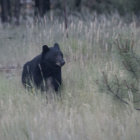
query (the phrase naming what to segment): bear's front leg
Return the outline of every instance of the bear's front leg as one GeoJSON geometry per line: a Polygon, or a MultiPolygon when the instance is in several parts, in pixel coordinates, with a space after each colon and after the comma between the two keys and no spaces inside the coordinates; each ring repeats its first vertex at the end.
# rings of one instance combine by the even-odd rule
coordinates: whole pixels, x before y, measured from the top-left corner
{"type": "Polygon", "coordinates": [[[60,81],[56,80],[58,79],[53,79],[52,84],[54,88],[54,89],[57,93],[61,84],[60,81]]]}
{"type": "Polygon", "coordinates": [[[60,72],[56,72],[58,73],[54,75],[52,83],[53,86],[55,91],[57,92],[59,89],[62,81],[61,76],[61,70],[58,71],[60,72]]]}

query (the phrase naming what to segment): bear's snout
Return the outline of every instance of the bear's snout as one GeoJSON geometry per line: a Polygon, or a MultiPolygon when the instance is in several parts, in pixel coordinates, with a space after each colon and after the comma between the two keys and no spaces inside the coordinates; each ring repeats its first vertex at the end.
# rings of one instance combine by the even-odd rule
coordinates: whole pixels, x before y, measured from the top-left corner
{"type": "Polygon", "coordinates": [[[64,59],[63,61],[62,59],[61,61],[56,63],[56,65],[60,66],[61,68],[65,63],[64,59]]]}
{"type": "Polygon", "coordinates": [[[61,65],[62,67],[65,63],[64,59],[62,62],[61,60],[61,65]]]}

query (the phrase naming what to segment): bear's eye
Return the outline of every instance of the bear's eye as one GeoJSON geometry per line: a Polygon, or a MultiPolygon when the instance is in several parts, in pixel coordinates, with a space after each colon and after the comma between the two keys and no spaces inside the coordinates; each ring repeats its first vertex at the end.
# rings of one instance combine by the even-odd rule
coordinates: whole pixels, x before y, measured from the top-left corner
{"type": "Polygon", "coordinates": [[[58,54],[53,55],[57,58],[58,56],[58,54]]]}

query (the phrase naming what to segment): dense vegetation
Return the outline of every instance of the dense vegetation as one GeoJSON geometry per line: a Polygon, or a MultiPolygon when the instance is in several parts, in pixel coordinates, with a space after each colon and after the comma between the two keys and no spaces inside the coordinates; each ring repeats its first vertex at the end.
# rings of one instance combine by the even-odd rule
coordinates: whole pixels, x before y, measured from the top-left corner
{"type": "Polygon", "coordinates": [[[137,19],[133,18],[132,22],[126,23],[117,13],[110,16],[100,15],[93,15],[87,14],[82,18],[78,16],[68,16],[68,27],[65,31],[65,22],[51,15],[50,20],[46,17],[40,21],[35,22],[32,20],[27,21],[26,24],[22,24],[17,27],[14,25],[10,25],[4,26],[0,23],[0,138],[3,140],[11,139],[9,140],[39,140],[56,140],[60,139],[69,140],[94,140],[92,139],[101,140],[139,140],[140,136],[140,112],[137,110],[140,109],[140,99],[139,95],[140,91],[140,42],[139,38],[140,34],[140,29],[137,23],[137,19]],[[63,87],[61,91],[62,97],[61,99],[56,97],[51,91],[47,95],[48,97],[46,101],[45,92],[43,95],[38,91],[27,92],[21,85],[21,69],[24,63],[32,58],[36,55],[41,52],[41,48],[43,44],[47,44],[50,46],[58,41],[65,56],[66,64],[62,70],[63,76],[63,87]]]}

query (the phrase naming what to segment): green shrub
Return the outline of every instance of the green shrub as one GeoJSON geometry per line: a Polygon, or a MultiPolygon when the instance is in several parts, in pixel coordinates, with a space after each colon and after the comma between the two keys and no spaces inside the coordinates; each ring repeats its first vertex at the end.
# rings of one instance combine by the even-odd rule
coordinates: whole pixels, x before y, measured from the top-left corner
{"type": "Polygon", "coordinates": [[[124,74],[121,76],[118,72],[118,74],[116,73],[109,76],[109,74],[108,73],[103,71],[102,75],[102,79],[100,83],[97,82],[97,84],[101,86],[99,86],[101,91],[104,92],[111,94],[117,99],[123,103],[128,104],[130,102],[134,103],[135,108],[138,109],[140,108],[140,94],[139,96],[140,90],[139,86],[140,82],[140,58],[135,51],[134,46],[134,41],[132,38],[126,39],[125,39],[120,36],[120,38],[115,40],[115,50],[116,56],[114,57],[118,57],[118,60],[122,66],[118,65],[121,72],[122,70],[124,74]]]}

